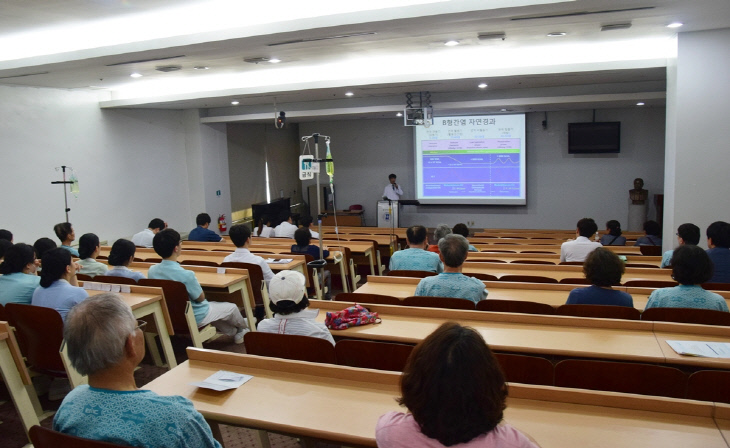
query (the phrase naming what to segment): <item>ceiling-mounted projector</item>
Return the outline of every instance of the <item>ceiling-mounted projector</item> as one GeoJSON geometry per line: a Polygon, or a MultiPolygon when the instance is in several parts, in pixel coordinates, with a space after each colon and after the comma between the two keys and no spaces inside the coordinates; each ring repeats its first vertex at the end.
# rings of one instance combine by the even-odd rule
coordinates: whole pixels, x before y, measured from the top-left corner
{"type": "Polygon", "coordinates": [[[404,108],[404,126],[419,126],[430,127],[431,124],[433,124],[433,108],[429,106],[430,107],[410,108],[404,108]]]}

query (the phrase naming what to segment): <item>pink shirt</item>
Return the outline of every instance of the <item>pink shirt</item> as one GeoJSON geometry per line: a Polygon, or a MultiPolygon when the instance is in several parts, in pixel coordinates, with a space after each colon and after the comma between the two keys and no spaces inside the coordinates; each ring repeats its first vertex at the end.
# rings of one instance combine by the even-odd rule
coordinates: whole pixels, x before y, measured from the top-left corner
{"type": "MultiPolygon", "coordinates": [[[[376,426],[376,440],[379,448],[411,448],[415,447],[432,448],[443,448],[444,446],[438,441],[425,436],[420,430],[419,426],[410,413],[390,412],[380,417],[376,426]]],[[[522,433],[508,424],[503,422],[496,427],[493,431],[477,437],[466,443],[451,445],[455,448],[539,448],[539,446],[531,441],[522,433]]]]}

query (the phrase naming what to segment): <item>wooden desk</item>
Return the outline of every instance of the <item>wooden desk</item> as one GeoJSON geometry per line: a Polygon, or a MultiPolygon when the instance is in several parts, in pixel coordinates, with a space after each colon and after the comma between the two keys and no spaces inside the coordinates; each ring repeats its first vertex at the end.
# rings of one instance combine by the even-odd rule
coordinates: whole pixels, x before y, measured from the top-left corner
{"type": "MultiPolygon", "coordinates": [[[[508,250],[518,253],[528,251],[537,251],[560,254],[560,245],[542,245],[510,244],[472,244],[481,252],[508,250]]],[[[602,246],[606,249],[610,250],[619,255],[641,255],[641,251],[639,246],[602,246]]]]}
{"type": "MultiPolygon", "coordinates": [[[[324,440],[343,445],[375,447],[375,426],[380,415],[390,411],[402,411],[393,398],[399,396],[399,373],[284,360],[200,349],[188,348],[189,360],[148,384],[146,388],[162,395],[181,395],[191,400],[198,411],[210,422],[236,425],[324,440]],[[221,369],[253,375],[253,379],[236,390],[217,392],[196,388],[188,383],[202,380],[221,369]]],[[[724,422],[716,424],[712,417],[714,413],[723,416],[714,404],[655,397],[643,397],[627,394],[511,384],[505,420],[530,435],[544,448],[596,446],[611,447],[640,446],[646,448],[674,446],[701,448],[727,448],[721,432],[729,426],[724,422]]]]}
{"type": "MultiPolygon", "coordinates": [[[[468,252],[467,261],[500,260],[512,263],[516,261],[550,261],[556,264],[560,263],[559,251],[556,253],[536,254],[528,253],[512,253],[478,252],[468,252]]],[[[652,265],[659,267],[661,266],[661,256],[626,255],[626,263],[638,263],[652,265]]]]}
{"type": "MultiPolygon", "coordinates": [[[[503,263],[473,262],[468,261],[463,264],[463,273],[481,273],[493,275],[500,278],[506,275],[525,275],[540,276],[552,278],[559,280],[566,278],[583,278],[583,267],[574,265],[538,265],[503,263]]],[[[622,277],[622,282],[634,280],[648,280],[673,281],[671,277],[672,271],[668,269],[642,268],[626,268],[624,275],[622,277]]]]}
{"type": "Polygon", "coordinates": [[[0,373],[13,402],[27,435],[30,428],[35,425],[39,425],[38,413],[41,408],[36,409],[37,399],[30,376],[12,331],[8,323],[3,321],[0,325],[0,373]]]}

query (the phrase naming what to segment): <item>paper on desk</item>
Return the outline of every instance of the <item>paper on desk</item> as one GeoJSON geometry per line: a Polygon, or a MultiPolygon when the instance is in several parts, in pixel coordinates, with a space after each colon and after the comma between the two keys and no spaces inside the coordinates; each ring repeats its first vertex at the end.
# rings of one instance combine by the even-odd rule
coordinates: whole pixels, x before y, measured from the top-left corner
{"type": "Polygon", "coordinates": [[[715,358],[730,358],[730,343],[693,341],[680,341],[666,340],[667,344],[676,352],[681,355],[715,358]]]}
{"type": "Polygon", "coordinates": [[[287,258],[281,259],[268,258],[264,260],[267,261],[265,262],[272,264],[285,264],[289,263],[293,261],[293,259],[285,259],[287,258]]]}
{"type": "Polygon", "coordinates": [[[228,371],[221,370],[210,376],[201,382],[194,382],[189,384],[195,386],[220,391],[235,389],[239,387],[246,382],[253,378],[252,376],[228,371]]]}

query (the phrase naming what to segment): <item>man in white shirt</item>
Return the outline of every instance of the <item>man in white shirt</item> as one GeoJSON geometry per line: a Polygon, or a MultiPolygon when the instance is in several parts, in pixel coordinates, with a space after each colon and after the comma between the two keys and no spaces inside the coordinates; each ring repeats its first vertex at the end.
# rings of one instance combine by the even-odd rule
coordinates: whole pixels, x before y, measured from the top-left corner
{"type": "Polygon", "coordinates": [[[319,310],[308,310],[309,302],[306,296],[305,278],[300,272],[286,270],[277,273],[271,281],[269,293],[271,310],[275,313],[274,318],[261,321],[257,327],[258,331],[270,333],[296,335],[314,337],[325,339],[334,345],[335,342],[330,332],[324,324],[316,321],[319,310]]]}
{"type": "Polygon", "coordinates": [[[584,218],[578,221],[576,233],[577,239],[565,242],[561,246],[560,262],[583,262],[591,252],[597,248],[602,246],[600,242],[590,240],[591,236],[595,235],[598,229],[597,225],[592,218],[584,218]]]}
{"type": "Polygon", "coordinates": [[[400,196],[403,195],[403,191],[396,182],[396,174],[389,174],[389,181],[390,183],[386,186],[384,190],[383,197],[390,200],[396,200],[394,201],[400,200],[400,196]]]}
{"type": "Polygon", "coordinates": [[[288,214],[285,220],[280,223],[273,231],[273,235],[271,236],[282,238],[294,238],[294,233],[298,227],[292,224],[292,219],[290,214],[288,214]]]}
{"type": "Polygon", "coordinates": [[[232,262],[249,263],[259,265],[261,268],[265,282],[268,288],[270,282],[274,275],[270,267],[262,257],[252,254],[249,249],[251,241],[251,232],[245,225],[239,224],[231,227],[229,234],[232,242],[238,248],[232,253],[224,258],[223,262],[232,262]]]}
{"type": "Polygon", "coordinates": [[[135,246],[142,247],[153,247],[153,238],[158,232],[167,228],[167,223],[161,219],[155,218],[150,221],[148,228],[134,235],[131,240],[135,246]]]}

